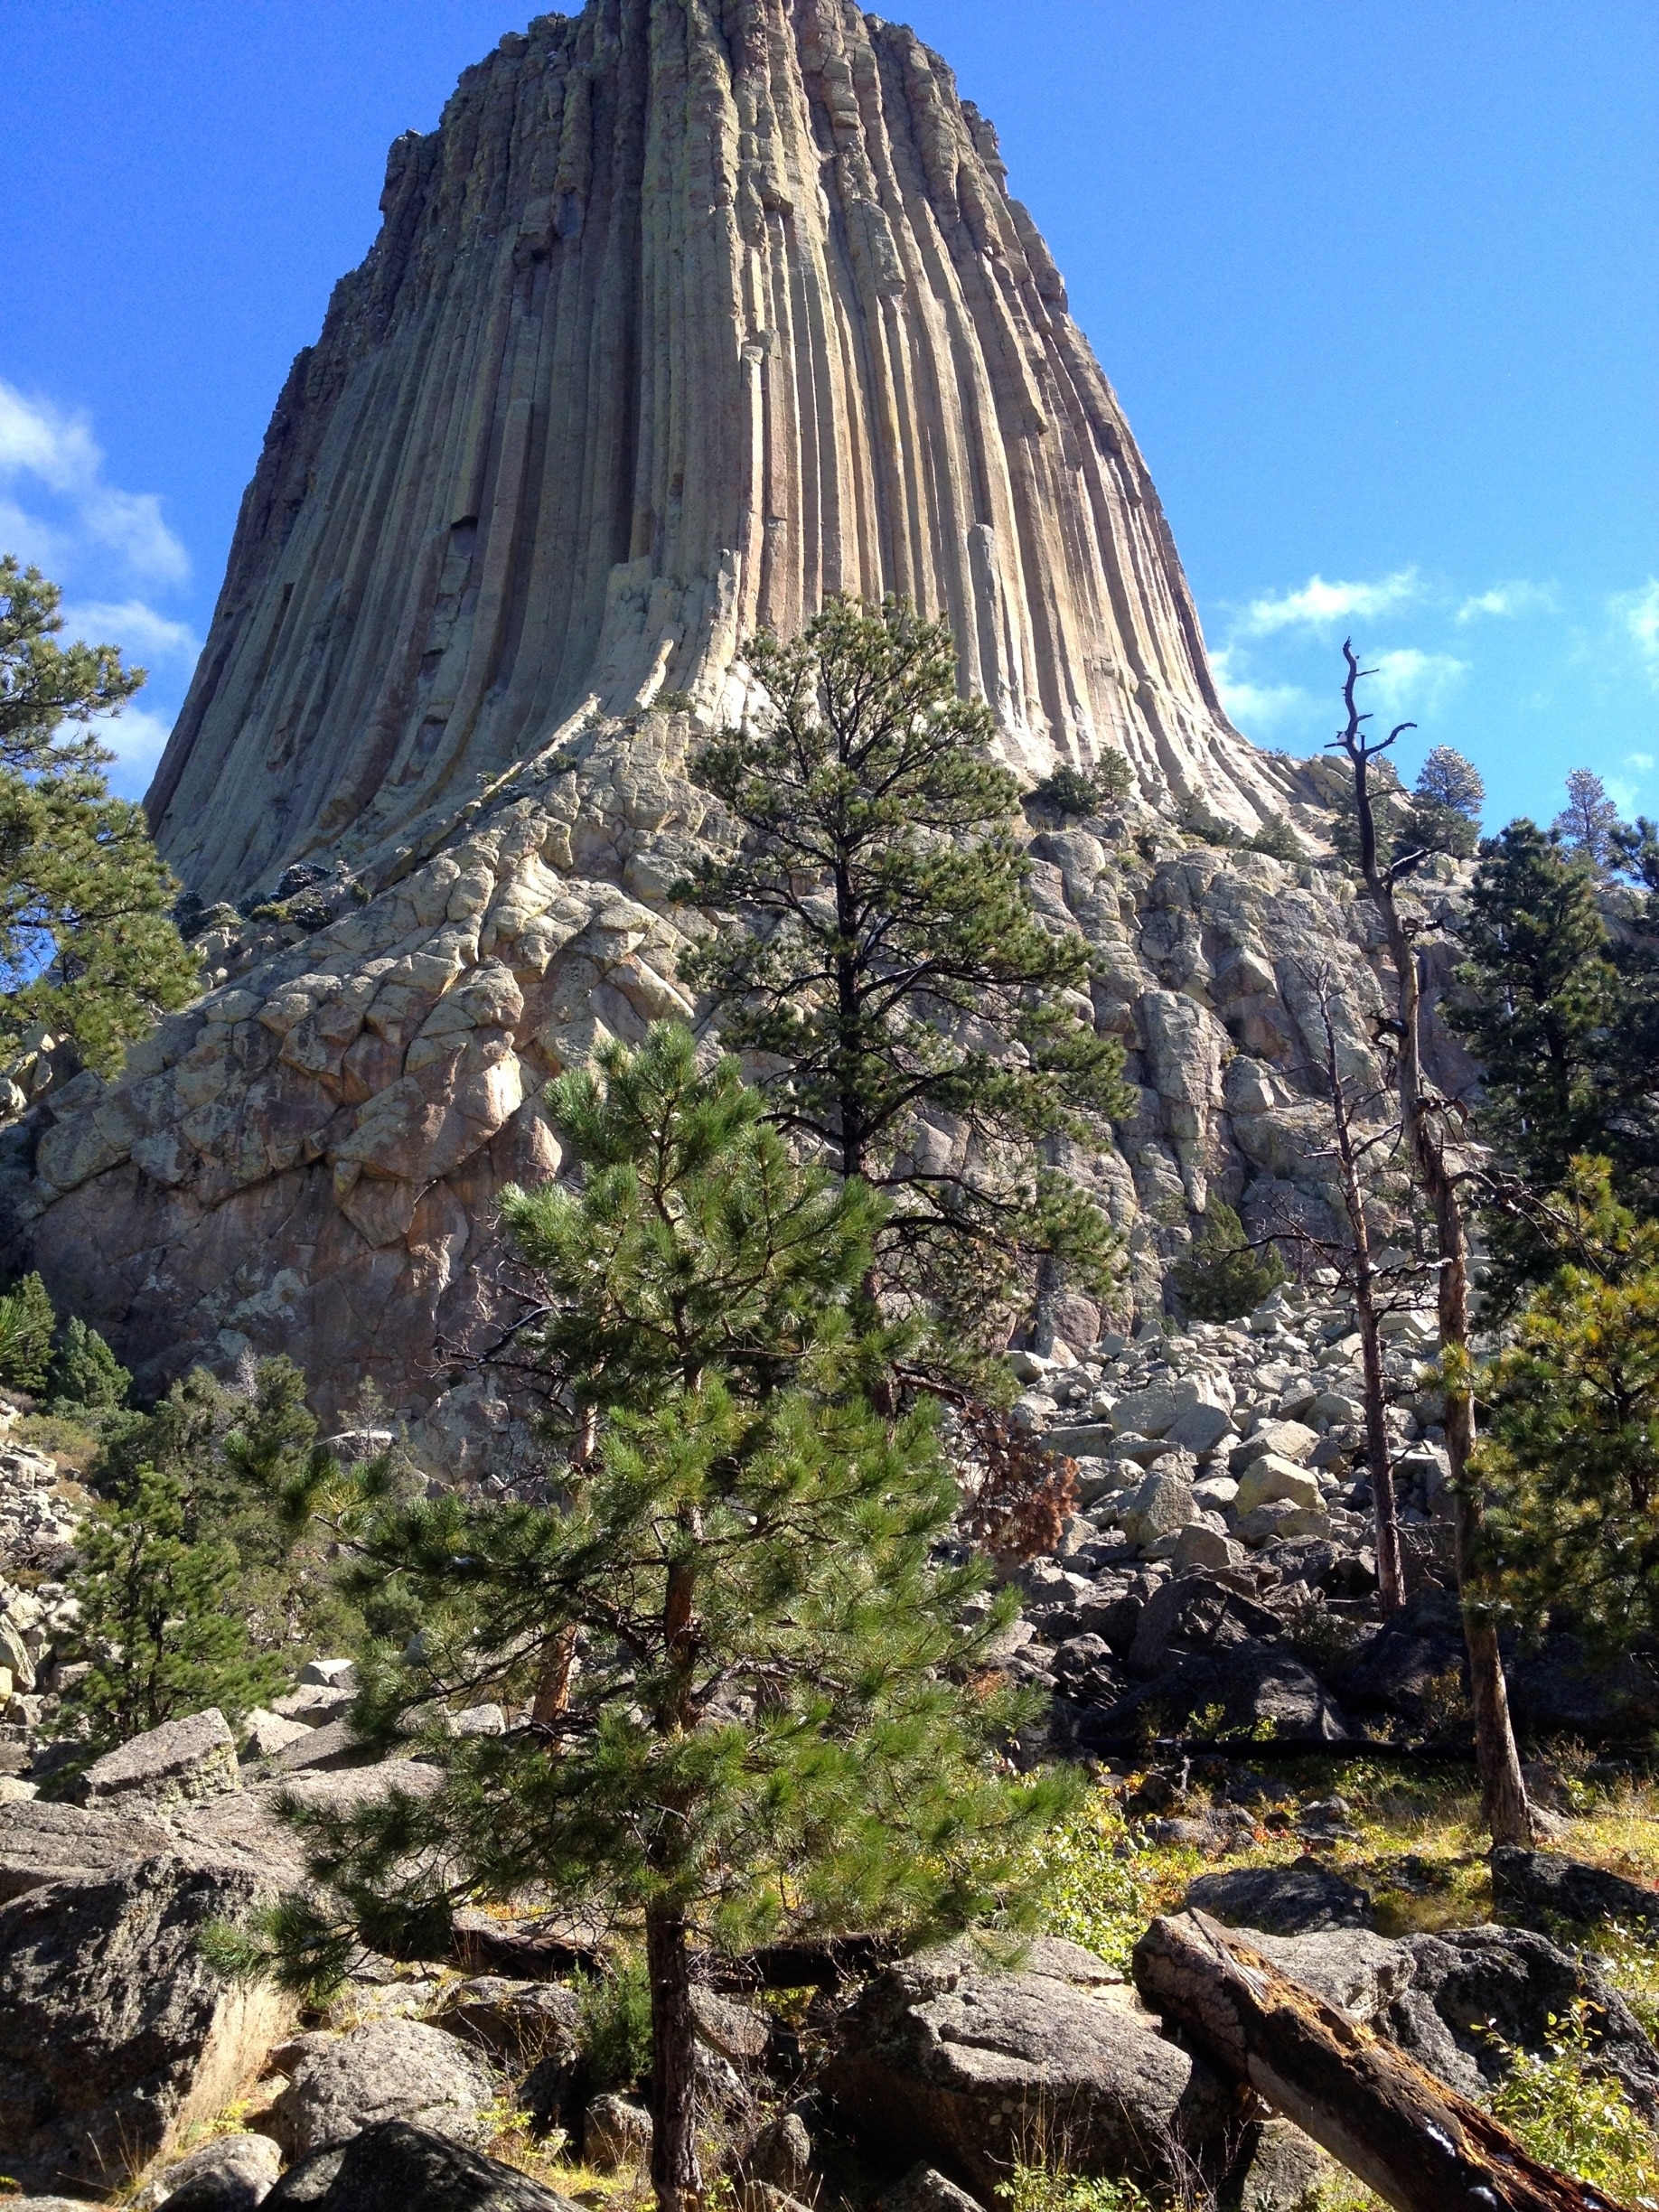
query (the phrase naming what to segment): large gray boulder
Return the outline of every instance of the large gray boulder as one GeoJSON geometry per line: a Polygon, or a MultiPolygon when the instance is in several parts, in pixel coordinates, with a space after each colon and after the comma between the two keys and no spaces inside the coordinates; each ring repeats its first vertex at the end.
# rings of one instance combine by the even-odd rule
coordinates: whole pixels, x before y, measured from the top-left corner
{"type": "Polygon", "coordinates": [[[170,2162],[146,2182],[134,2201],[133,2212],[156,2212],[164,2204],[175,2212],[256,2212],[277,2180],[281,2163],[280,2148],[272,2137],[258,2132],[240,2132],[217,2136],[176,2161],[170,2162]]]}
{"type": "Polygon", "coordinates": [[[1238,1869],[1199,1877],[1188,1887],[1183,1905],[1204,1912],[1229,1926],[1285,1936],[1296,1936],[1336,1928],[1366,1928],[1373,1925],[1370,1894],[1329,1870],[1315,1865],[1238,1869]]]}
{"type": "Polygon", "coordinates": [[[1334,1699],[1307,1666],[1280,1646],[1249,1642],[1214,1656],[1175,1654],[1164,1671],[1112,1705],[1090,1714],[1079,1742],[1083,1748],[1107,1748],[1141,1739],[1149,1729],[1154,1735],[1180,1736],[1195,1715],[1214,1716],[1219,1708],[1221,1728],[1238,1736],[1269,1725],[1280,1739],[1344,1740],[1348,1733],[1346,1721],[1334,1699]]]}
{"type": "Polygon", "coordinates": [[[382,2121],[358,2133],[344,2150],[319,2153],[286,2174],[265,2203],[270,2212],[581,2212],[576,2205],[511,2168],[439,2132],[399,2121],[382,2121]]]}
{"type": "Polygon", "coordinates": [[[0,2112],[5,2115],[5,2167],[23,2187],[96,2189],[114,2186],[136,2161],[163,2154],[192,2126],[212,2116],[248,2085],[291,2016],[288,2001],[262,1983],[227,1983],[202,1956],[201,1937],[211,1922],[240,1919],[269,1896],[269,1887],[246,1870],[169,1854],[87,1879],[36,1886],[0,1908],[0,2112]]]}
{"type": "Polygon", "coordinates": [[[34,1798],[0,1804],[0,1904],[55,1881],[101,1878],[173,1848],[177,1839],[162,1818],[139,1808],[122,1813],[96,1811],[34,1798]]]}
{"type": "Polygon", "coordinates": [[[89,1807],[108,1807],[112,1801],[140,1802],[159,1808],[184,1804],[241,1788],[235,1739],[223,1714],[215,1707],[167,1723],[132,1739],[92,1763],[81,1779],[81,1798],[89,1807]]]}
{"type": "Polygon", "coordinates": [[[1650,2125],[1659,2121],[1659,2054],[1622,1997],[1589,1957],[1574,1955],[1532,1931],[1488,1926],[1403,1938],[1400,1947],[1411,1960],[1411,1982],[1387,2010],[1387,2032],[1433,2072],[1468,2095],[1483,2095],[1509,2069],[1508,2048],[1540,2052],[1558,2039],[1558,2024],[1579,2001],[1587,2003],[1594,2067],[1617,2079],[1650,2125]]]}
{"type": "Polygon", "coordinates": [[[1017,1967],[1002,1970],[968,1941],[952,1944],[889,1969],[867,1986],[839,2024],[825,2085],[849,2124],[880,2153],[904,2159],[932,2158],[990,2204],[1015,2156],[1027,2153],[1036,2132],[1064,2115],[1067,2160],[1076,2172],[1168,2180],[1176,2144],[1196,2155],[1217,2143],[1229,2123],[1229,2094],[1204,2064],[1164,2038],[1135,1995],[1105,1964],[1073,1944],[1038,1941],[1017,1967]]]}
{"type": "Polygon", "coordinates": [[[1562,1855],[1502,1846],[1492,1852],[1494,1895],[1499,1903],[1523,1918],[1536,1914],[1589,1926],[1613,1919],[1659,1940],[1659,1891],[1562,1855]]]}
{"type": "Polygon", "coordinates": [[[298,2160],[346,2142],[378,2122],[395,2118],[464,2142],[477,2136],[481,2115],[495,2096],[498,2080],[482,2055],[442,2029],[424,2022],[394,2019],[370,2023],[305,2052],[271,2110],[273,2131],[289,2156],[298,2160]]]}

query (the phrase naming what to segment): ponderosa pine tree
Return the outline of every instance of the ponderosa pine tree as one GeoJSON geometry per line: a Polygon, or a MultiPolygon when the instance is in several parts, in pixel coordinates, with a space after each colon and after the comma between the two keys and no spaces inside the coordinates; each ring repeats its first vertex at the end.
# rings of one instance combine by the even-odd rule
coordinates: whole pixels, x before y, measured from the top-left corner
{"type": "Polygon", "coordinates": [[[1413,783],[1411,803],[1398,833],[1400,844],[1460,858],[1471,858],[1478,843],[1480,815],[1486,794],[1484,782],[1472,763],[1449,745],[1436,745],[1429,752],[1413,783]]]}
{"type": "Polygon", "coordinates": [[[1275,1245],[1270,1241],[1257,1246],[1248,1239],[1237,1212],[1218,1198],[1210,1197],[1201,1216],[1198,1232],[1186,1253],[1171,1269],[1171,1279],[1188,1317],[1200,1321],[1226,1322],[1242,1317],[1286,1279],[1286,1269],[1275,1245]]]}
{"type": "Polygon", "coordinates": [[[488,1503],[455,1492],[398,1509],[368,1494],[342,1521],[360,1601],[420,1623],[418,1636],[366,1659],[357,1723],[381,1742],[423,1740],[447,1775],[431,1799],[390,1798],[337,1817],[305,1816],[319,1889],[284,1907],[270,1931],[287,1976],[303,1984],[338,1974],[359,1939],[392,1954],[437,1955],[455,1898],[535,1895],[604,1909],[643,1929],[651,2000],[652,2179],[664,2212],[699,2199],[690,1979],[696,1951],[743,1947],[778,1931],[945,1930],[1013,1902],[1018,1853],[1073,1794],[1064,1779],[1008,1779],[993,1757],[1016,1708],[981,1701],[962,1679],[989,1632],[959,1625],[980,1572],[933,1561],[957,1504],[926,1404],[891,1421],[873,1412],[863,1385],[893,1354],[854,1321],[881,1207],[863,1186],[797,1163],[731,1060],[699,1076],[689,1034],[664,1025],[634,1054],[607,1047],[597,1076],[567,1075],[550,1090],[551,1111],[585,1167],[580,1195],[556,1186],[506,1198],[503,1214],[520,1252],[542,1276],[548,1309],[536,1345],[582,1453],[555,1504],[488,1503]],[[452,1738],[445,1712],[492,1697],[522,1716],[561,1637],[581,1638],[566,1699],[497,1737],[452,1738]]]}
{"type": "Polygon", "coordinates": [[[64,1701],[88,1723],[89,1744],[99,1748],[215,1704],[233,1721],[269,1693],[281,1675],[272,1658],[253,1654],[237,1595],[241,1566],[235,1546],[221,1537],[189,1536],[186,1496],[178,1476],[142,1465],[118,1498],[96,1507],[82,1524],[70,1590],[80,1607],[77,1637],[89,1665],[64,1701]]]}
{"type": "Polygon", "coordinates": [[[744,649],[762,703],[739,729],[726,729],[700,754],[697,773],[745,833],[736,858],[706,861],[675,895],[736,917],[702,943],[685,972],[713,996],[723,1041],[760,1057],[772,1117],[847,1178],[859,1178],[890,1202],[874,1241],[878,1286],[913,1294],[937,1319],[931,1358],[948,1371],[970,1345],[984,1352],[1040,1257],[1050,1254],[1096,1288],[1109,1282],[1118,1244],[1101,1212],[1044,1162],[1045,1147],[1068,1134],[1106,1140],[1108,1118],[1129,1110],[1118,1040],[1097,1035],[1086,997],[1092,958],[1082,934],[1045,927],[1030,901],[1027,861],[1012,831],[1019,786],[989,755],[995,723],[986,706],[959,698],[951,632],[894,598],[877,608],[834,596],[793,642],[763,633],[744,649]]]}
{"type": "Polygon", "coordinates": [[[1561,1261],[1551,1211],[1534,1203],[1560,1188],[1577,1153],[1628,1151],[1636,1127],[1618,1113],[1624,1092],[1612,1064],[1623,1048],[1617,1034],[1625,1017],[1609,937],[1599,911],[1595,874],[1588,859],[1523,818],[1484,843],[1469,901],[1457,926],[1466,954],[1446,1016],[1482,1067],[1479,1134],[1494,1149],[1495,1168],[1514,1195],[1487,1209],[1486,1289],[1501,1310],[1552,1273],[1561,1261]]]}
{"type": "Polygon", "coordinates": [[[1556,1249],[1571,1256],[1523,1306],[1503,1351],[1482,1373],[1482,1393],[1488,1410],[1478,1464],[1492,1501],[1485,1536],[1489,1572],[1527,1625],[1570,1624],[1606,1653],[1626,1650],[1659,1629],[1659,1222],[1641,1222],[1617,1200],[1607,1162],[1580,1158],[1551,1201],[1556,1249]]]}
{"type": "Polygon", "coordinates": [[[0,1295],[0,1383],[32,1393],[42,1393],[48,1388],[57,1322],[51,1298],[41,1275],[31,1271],[0,1295]]]}
{"type": "Polygon", "coordinates": [[[1601,778],[1589,769],[1579,768],[1570,772],[1566,780],[1567,801],[1551,826],[1565,845],[1598,874],[1607,870],[1617,858],[1621,820],[1617,805],[1609,796],[1601,778]]]}
{"type": "Polygon", "coordinates": [[[54,642],[63,625],[57,586],[8,556],[0,559],[0,1052],[15,1049],[37,1025],[73,1043],[83,1063],[107,1073],[118,1064],[125,1045],[145,1032],[162,1012],[184,1005],[199,988],[199,962],[181,939],[169,912],[179,887],[155,852],[142,808],[110,796],[101,768],[115,756],[97,742],[88,725],[94,715],[115,713],[145,680],[143,670],[124,668],[117,647],[54,642]]]}

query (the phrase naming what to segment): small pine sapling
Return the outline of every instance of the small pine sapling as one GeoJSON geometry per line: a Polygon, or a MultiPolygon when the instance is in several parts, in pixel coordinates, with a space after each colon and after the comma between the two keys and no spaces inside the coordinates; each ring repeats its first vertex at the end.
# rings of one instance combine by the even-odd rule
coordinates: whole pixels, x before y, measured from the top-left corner
{"type": "Polygon", "coordinates": [[[240,1565],[235,1547],[221,1538],[189,1539],[183,1487],[176,1476],[142,1465],[122,1495],[96,1508],[82,1525],[70,1590],[80,1607],[78,1636],[89,1669],[65,1697],[66,1708],[84,1718],[94,1748],[117,1741],[215,1705],[233,1722],[269,1692],[279,1676],[274,1661],[249,1654],[246,1625],[235,1600],[240,1565]]]}
{"type": "Polygon", "coordinates": [[[101,1413],[117,1411],[126,1405],[132,1381],[131,1372],[123,1367],[104,1338],[78,1317],[70,1317],[65,1326],[50,1370],[48,1404],[50,1411],[101,1413]]]}
{"type": "Polygon", "coordinates": [[[1270,1241],[1257,1246],[1248,1239],[1236,1211],[1214,1196],[1205,1206],[1197,1235],[1185,1256],[1171,1270],[1171,1280],[1190,1318],[1220,1323],[1239,1318],[1250,1312],[1286,1280],[1287,1270],[1275,1245],[1270,1241]]]}

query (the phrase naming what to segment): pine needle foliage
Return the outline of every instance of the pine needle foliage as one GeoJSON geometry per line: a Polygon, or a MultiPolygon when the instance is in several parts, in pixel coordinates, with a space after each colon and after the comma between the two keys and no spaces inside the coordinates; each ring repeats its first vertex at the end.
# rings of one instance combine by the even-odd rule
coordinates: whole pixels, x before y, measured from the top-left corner
{"type": "Polygon", "coordinates": [[[607,1047],[597,1075],[568,1075],[550,1090],[551,1111],[586,1166],[583,1187],[508,1195],[502,1212],[519,1251],[542,1276],[548,1311],[535,1348],[548,1366],[573,1457],[562,1497],[547,1505],[446,1495],[398,1508],[367,1487],[340,1522],[355,1556],[352,1589],[370,1607],[400,1595],[418,1636],[369,1657],[356,1720],[376,1741],[424,1745],[447,1769],[438,1794],[307,1820],[314,1869],[344,1909],[292,1901],[273,1930],[286,1975],[303,1986],[339,1975],[359,1940],[396,1954],[435,1955],[456,1898],[541,1898],[643,1922],[652,2011],[653,2180],[665,2205],[697,2193],[689,1977],[694,1947],[736,1950],[777,1932],[892,1928],[920,1936],[1020,1906],[1019,1854],[1072,1795],[1065,1781],[1008,1777],[996,1749],[1024,1708],[976,1695],[962,1678],[1008,1606],[971,1630],[958,1624],[982,1570],[936,1562],[956,1502],[927,1404],[890,1421],[874,1413],[862,1385],[892,1359],[893,1344],[858,1330],[859,1291],[882,1208],[864,1186],[796,1163],[730,1060],[699,1075],[689,1033],[661,1025],[635,1054],[607,1047]],[[450,1738],[445,1712],[489,1697],[522,1717],[500,1738],[450,1738]]]}
{"type": "Polygon", "coordinates": [[[361,1626],[341,1600],[324,1560],[324,1539],[307,1521],[305,1507],[339,1474],[333,1457],[317,1440],[316,1421],[305,1404],[305,1377],[292,1362],[277,1357],[257,1363],[232,1386],[199,1369],[189,1371],[149,1412],[114,1412],[103,1424],[103,1439],[88,1477],[93,1488],[118,1509],[126,1509],[150,1468],[176,1499],[183,1541],[191,1546],[211,1540],[231,1548],[233,1607],[254,1648],[291,1663],[322,1645],[349,1644],[361,1626]]]}
{"type": "Polygon", "coordinates": [[[702,942],[685,972],[712,996],[725,1044],[757,1056],[774,1119],[849,1179],[860,1178],[891,1202],[873,1242],[877,1277],[935,1313],[934,1359],[950,1366],[952,1346],[984,1345],[1029,1288],[1038,1256],[1054,1253],[1083,1282],[1103,1289],[1113,1279],[1118,1245],[1100,1211],[1046,1165],[1049,1146],[1066,1137],[1109,1142],[1108,1120],[1129,1110],[1118,1040],[1097,1035],[1087,998],[1092,956],[1081,933],[1046,927],[1029,895],[1030,865],[1015,833],[1018,784],[989,755],[995,722],[985,705],[959,698],[952,634],[895,598],[876,607],[834,596],[794,642],[763,633],[745,648],[761,704],[741,728],[725,730],[701,753],[696,773],[737,820],[745,837],[735,858],[707,858],[675,895],[732,917],[702,942]]]}
{"type": "Polygon", "coordinates": [[[71,1317],[66,1323],[50,1368],[48,1404],[52,1411],[97,1414],[117,1411],[126,1405],[132,1380],[130,1372],[121,1365],[107,1341],[79,1317],[71,1317]]]}
{"type": "Polygon", "coordinates": [[[50,1296],[40,1275],[32,1272],[20,1279],[0,1297],[0,1383],[34,1394],[46,1391],[51,1371],[56,1319],[50,1296]]]}
{"type": "Polygon", "coordinates": [[[125,668],[116,646],[56,643],[62,624],[58,587],[9,556],[0,558],[0,1051],[16,1051],[35,1030],[72,1041],[83,1063],[107,1073],[118,1066],[125,1046],[147,1030],[161,1013],[184,1005],[199,988],[199,962],[183,942],[169,913],[179,886],[155,852],[142,807],[110,796],[101,768],[113,758],[86,726],[95,714],[115,712],[145,680],[143,670],[125,668]]]}
{"type": "Polygon", "coordinates": [[[1659,1223],[1640,1221],[1616,1199],[1607,1162],[1582,1158],[1571,1163],[1565,1188],[1552,1203],[1556,1242],[1577,1255],[1521,1308],[1508,1345],[1485,1372],[1480,1387],[1490,1406],[1476,1463],[1491,1495],[1485,1569],[1524,1623],[1574,1626],[1603,1650],[1624,1650],[1659,1628],[1659,1223]]]}
{"type": "Polygon", "coordinates": [[[78,1636],[90,1667],[65,1700],[86,1722],[92,1748],[116,1743],[171,1720],[217,1705],[232,1722],[269,1692],[279,1675],[273,1660],[252,1654],[236,1596],[240,1567],[236,1548],[222,1537],[191,1540],[184,1487],[176,1475],[142,1465],[120,1498],[98,1506],[82,1525],[70,1589],[80,1607],[78,1636]]]}
{"type": "Polygon", "coordinates": [[[1201,1219],[1200,1230],[1185,1257],[1171,1270],[1171,1279],[1187,1315],[1194,1319],[1223,1323],[1247,1315],[1286,1279],[1286,1270],[1277,1250],[1270,1242],[1257,1250],[1249,1242],[1236,1211],[1212,1196],[1201,1219]]]}

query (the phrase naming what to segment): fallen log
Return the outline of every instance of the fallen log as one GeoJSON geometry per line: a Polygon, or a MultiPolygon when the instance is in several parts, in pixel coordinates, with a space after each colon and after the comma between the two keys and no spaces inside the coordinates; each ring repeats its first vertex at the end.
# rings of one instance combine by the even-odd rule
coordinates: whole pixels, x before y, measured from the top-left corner
{"type": "Polygon", "coordinates": [[[1626,2212],[1600,2190],[1542,2165],[1488,2113],[1445,2085],[1373,2030],[1331,2007],[1202,1913],[1192,1911],[1155,1920],[1134,1949],[1134,1977],[1144,2001],[1183,2032],[1224,2074],[1248,2084],[1399,2212],[1626,2212]]]}

